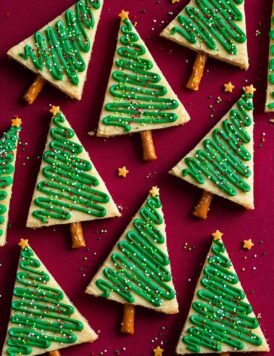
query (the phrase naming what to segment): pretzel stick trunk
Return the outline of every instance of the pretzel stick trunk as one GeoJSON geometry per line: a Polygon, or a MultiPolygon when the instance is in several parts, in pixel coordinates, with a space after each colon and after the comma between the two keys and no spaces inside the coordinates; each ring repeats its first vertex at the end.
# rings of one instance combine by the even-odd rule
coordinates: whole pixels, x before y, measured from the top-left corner
{"type": "Polygon", "coordinates": [[[56,351],[52,351],[48,352],[48,356],[61,356],[61,354],[59,350],[54,350],[56,351]]]}
{"type": "Polygon", "coordinates": [[[156,160],[157,158],[155,150],[153,141],[152,132],[149,130],[145,131],[141,131],[140,133],[142,142],[143,152],[143,160],[145,161],[149,161],[156,160]]]}
{"type": "Polygon", "coordinates": [[[228,352],[223,352],[219,355],[222,356],[230,356],[230,353],[228,352]]]}
{"type": "Polygon", "coordinates": [[[202,78],[205,66],[207,59],[207,55],[203,53],[199,52],[198,52],[194,63],[191,76],[186,86],[189,89],[196,91],[198,91],[200,82],[202,78]]]}
{"type": "Polygon", "coordinates": [[[72,241],[72,248],[81,248],[86,246],[86,245],[83,233],[81,222],[70,223],[70,229],[72,241]]]}
{"type": "Polygon", "coordinates": [[[214,196],[213,194],[206,191],[203,191],[202,195],[192,214],[196,217],[206,220],[210,206],[211,203],[214,196]]]}
{"type": "Polygon", "coordinates": [[[134,334],[134,324],[135,310],[135,306],[132,304],[125,304],[124,307],[124,312],[121,330],[122,333],[129,334],[134,334]]]}
{"type": "Polygon", "coordinates": [[[46,80],[42,77],[39,75],[38,74],[36,78],[34,81],[27,91],[24,95],[24,99],[26,100],[28,104],[32,104],[36,99],[46,83],[46,80]]]}

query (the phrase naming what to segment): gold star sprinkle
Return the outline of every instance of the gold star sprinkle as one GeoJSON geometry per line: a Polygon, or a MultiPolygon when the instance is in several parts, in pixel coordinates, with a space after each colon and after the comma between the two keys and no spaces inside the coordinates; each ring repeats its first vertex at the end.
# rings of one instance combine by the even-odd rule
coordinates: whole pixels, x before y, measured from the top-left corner
{"type": "Polygon", "coordinates": [[[248,250],[252,250],[251,249],[254,245],[254,244],[251,239],[247,240],[244,240],[243,243],[243,248],[248,250]]]}
{"type": "Polygon", "coordinates": [[[157,186],[153,186],[149,192],[152,197],[159,196],[160,191],[158,187],[157,186]]]}
{"type": "Polygon", "coordinates": [[[245,86],[244,89],[245,93],[250,94],[254,94],[256,90],[256,89],[252,84],[248,86],[245,86]]]}
{"type": "Polygon", "coordinates": [[[154,349],[153,348],[154,356],[162,356],[163,354],[164,348],[163,350],[160,346],[156,346],[158,347],[154,349]]]}
{"type": "Polygon", "coordinates": [[[216,230],[213,234],[212,232],[212,236],[214,240],[215,241],[220,240],[222,238],[223,234],[223,233],[218,230],[216,230]]]}
{"type": "Polygon", "coordinates": [[[58,106],[54,106],[52,105],[50,110],[49,110],[53,115],[54,116],[60,112],[60,107],[58,106]]]}
{"type": "Polygon", "coordinates": [[[235,87],[231,82],[227,82],[229,83],[224,84],[224,90],[225,92],[229,92],[232,93],[232,92],[235,87]]]}
{"type": "Polygon", "coordinates": [[[124,10],[122,10],[119,14],[118,16],[121,18],[121,22],[122,21],[129,18],[129,12],[124,10]]]}
{"type": "Polygon", "coordinates": [[[19,117],[15,117],[15,118],[11,120],[11,126],[16,127],[17,127],[17,128],[21,126],[22,122],[22,121],[19,117]]]}
{"type": "Polygon", "coordinates": [[[125,166],[124,166],[120,168],[118,168],[118,176],[125,177],[126,177],[129,172],[125,166]]]}
{"type": "Polygon", "coordinates": [[[21,238],[19,243],[17,244],[23,249],[24,249],[29,246],[28,241],[28,239],[23,239],[21,238]]]}
{"type": "Polygon", "coordinates": [[[179,3],[180,0],[172,0],[172,4],[179,3]]]}

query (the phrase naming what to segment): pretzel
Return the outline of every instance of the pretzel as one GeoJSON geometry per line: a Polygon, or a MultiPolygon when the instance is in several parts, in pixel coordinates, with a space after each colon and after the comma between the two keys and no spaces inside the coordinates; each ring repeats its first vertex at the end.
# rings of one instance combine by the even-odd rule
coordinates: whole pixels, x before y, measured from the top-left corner
{"type": "Polygon", "coordinates": [[[70,223],[70,229],[72,241],[72,248],[81,248],[86,246],[85,240],[83,234],[82,225],[81,227],[81,222],[70,223]]]}
{"type": "Polygon", "coordinates": [[[149,161],[156,160],[157,158],[154,147],[152,133],[150,130],[145,130],[147,131],[141,131],[140,133],[142,142],[143,152],[143,160],[145,161],[149,161]]]}
{"type": "Polygon", "coordinates": [[[206,191],[203,191],[202,195],[199,201],[192,214],[197,217],[204,220],[208,217],[207,216],[210,206],[212,200],[214,195],[213,194],[206,191]]]}
{"type": "Polygon", "coordinates": [[[122,333],[129,334],[134,334],[134,324],[135,310],[135,306],[132,304],[125,304],[124,307],[124,312],[121,330],[122,333]]]}
{"type": "Polygon", "coordinates": [[[206,62],[207,58],[207,55],[203,53],[199,52],[196,57],[193,67],[191,76],[186,86],[189,89],[196,91],[198,91],[200,82],[202,78],[206,62]]]}
{"type": "Polygon", "coordinates": [[[34,81],[27,91],[24,95],[24,99],[26,100],[28,104],[32,104],[36,99],[46,83],[46,81],[42,76],[38,75],[34,81]]]}

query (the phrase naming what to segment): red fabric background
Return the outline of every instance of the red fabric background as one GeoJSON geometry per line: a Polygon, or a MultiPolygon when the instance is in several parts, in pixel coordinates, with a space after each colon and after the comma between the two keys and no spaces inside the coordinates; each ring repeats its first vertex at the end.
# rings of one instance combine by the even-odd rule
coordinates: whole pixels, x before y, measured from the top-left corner
{"type": "Polygon", "coordinates": [[[224,240],[244,288],[256,314],[261,313],[261,326],[273,347],[273,271],[273,215],[274,211],[273,154],[274,127],[268,122],[272,115],[263,114],[266,82],[269,24],[272,0],[246,0],[247,29],[250,68],[247,72],[214,60],[208,60],[207,70],[198,93],[188,91],[185,87],[195,56],[194,52],[159,37],[159,33],[188,1],[184,0],[173,6],[169,0],[105,0],[82,102],[74,102],[48,84],[33,106],[27,106],[20,98],[35,77],[32,73],[7,58],[6,53],[9,48],[34,32],[72,4],[74,0],[32,0],[0,1],[0,83],[1,131],[7,129],[11,117],[17,113],[23,120],[22,141],[28,144],[19,148],[10,218],[11,227],[8,234],[8,245],[0,249],[0,346],[4,340],[18,258],[20,250],[17,244],[20,238],[28,238],[32,246],[74,303],[87,318],[100,337],[95,343],[72,347],[62,351],[62,355],[114,355],[117,349],[124,355],[152,355],[152,349],[163,341],[164,355],[175,355],[175,349],[191,300],[195,285],[210,244],[210,234],[218,228],[224,232],[224,240]],[[143,163],[139,134],[113,138],[107,140],[88,136],[87,132],[96,128],[110,70],[119,24],[117,13],[123,8],[129,10],[133,21],[137,20],[137,28],[158,64],[191,115],[191,121],[182,127],[156,131],[153,135],[159,159],[151,163],[143,163]],[[157,184],[160,188],[167,227],[168,243],[175,285],[181,313],[173,316],[167,316],[142,308],[137,308],[135,336],[124,336],[119,333],[123,305],[100,298],[97,299],[84,293],[85,288],[145,198],[150,187],[157,184]],[[24,227],[47,133],[50,116],[48,112],[49,104],[60,105],[91,157],[118,205],[122,206],[123,216],[118,219],[95,221],[83,224],[88,248],[74,251],[70,249],[70,237],[68,227],[60,226],[32,231],[24,227]],[[242,87],[247,83],[253,83],[257,88],[255,99],[255,211],[247,211],[220,198],[215,199],[207,222],[197,221],[191,217],[191,211],[200,195],[200,190],[168,174],[168,170],[202,138],[240,96],[242,87]],[[249,252],[241,249],[242,241],[251,237],[256,246],[249,252]],[[130,172],[126,179],[117,177],[116,169],[125,164],[130,172]],[[231,80],[236,86],[232,94],[223,93],[223,84],[231,80]],[[191,252],[183,248],[186,242],[195,247],[191,252]],[[210,104],[215,108],[214,118],[210,118],[210,104]],[[216,99],[219,95],[223,101],[217,105],[216,99]],[[266,141],[260,142],[264,132],[266,141]],[[256,30],[262,34],[256,37],[256,30]]]}

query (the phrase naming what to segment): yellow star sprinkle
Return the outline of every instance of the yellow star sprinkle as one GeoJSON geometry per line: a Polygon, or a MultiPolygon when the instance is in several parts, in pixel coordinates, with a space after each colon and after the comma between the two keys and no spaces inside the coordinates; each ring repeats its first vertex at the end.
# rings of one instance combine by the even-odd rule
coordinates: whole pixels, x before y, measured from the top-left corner
{"type": "Polygon", "coordinates": [[[118,16],[120,17],[122,21],[129,18],[129,12],[124,10],[122,10],[119,14],[118,16]]]}
{"type": "Polygon", "coordinates": [[[254,244],[251,239],[247,240],[244,240],[243,243],[243,248],[248,250],[252,250],[251,249],[254,245],[254,244]]]}
{"type": "Polygon", "coordinates": [[[172,4],[179,3],[180,0],[172,0],[172,4]]]}
{"type": "Polygon", "coordinates": [[[60,112],[60,107],[58,106],[54,106],[52,105],[50,110],[49,110],[54,116],[58,113],[60,112]]]}
{"type": "Polygon", "coordinates": [[[118,176],[125,177],[126,177],[129,172],[125,166],[124,166],[120,168],[118,168],[118,176]]]}
{"type": "Polygon", "coordinates": [[[15,119],[11,119],[11,126],[16,127],[17,127],[17,128],[21,126],[22,122],[22,120],[18,117],[13,118],[15,119]]]}
{"type": "Polygon", "coordinates": [[[24,249],[29,246],[28,241],[28,239],[23,239],[21,238],[19,243],[17,244],[23,249],[24,249]]]}
{"type": "Polygon", "coordinates": [[[216,230],[213,234],[212,232],[212,236],[214,240],[214,241],[219,240],[220,240],[223,235],[223,233],[218,230],[216,230]]]}
{"type": "Polygon", "coordinates": [[[235,87],[231,82],[227,82],[229,83],[224,84],[224,91],[226,92],[230,92],[231,93],[235,87]]]}
{"type": "Polygon", "coordinates": [[[252,84],[248,86],[245,86],[244,89],[245,93],[250,94],[254,94],[256,90],[256,89],[252,84]]]}
{"type": "Polygon", "coordinates": [[[158,347],[154,349],[153,348],[154,356],[162,356],[163,354],[164,348],[163,350],[160,346],[156,346],[158,347]]]}
{"type": "Polygon", "coordinates": [[[152,197],[159,196],[160,191],[158,187],[157,186],[153,186],[149,192],[152,197]]]}

